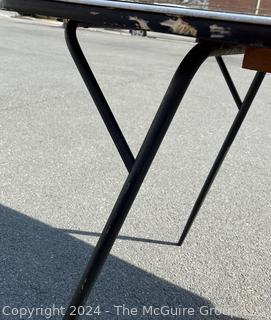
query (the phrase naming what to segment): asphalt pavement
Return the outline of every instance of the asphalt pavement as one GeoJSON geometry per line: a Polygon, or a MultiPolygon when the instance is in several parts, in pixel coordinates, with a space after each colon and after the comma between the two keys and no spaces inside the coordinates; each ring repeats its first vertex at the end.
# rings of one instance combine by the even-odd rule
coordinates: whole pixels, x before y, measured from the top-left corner
{"type": "MultiPolygon", "coordinates": [[[[236,107],[214,58],[210,58],[195,78],[184,99],[111,253],[110,257],[88,302],[88,313],[81,319],[200,319],[217,320],[243,319],[270,320],[271,273],[270,269],[271,193],[270,157],[271,153],[271,116],[270,75],[267,76],[187,239],[181,248],[175,246],[198,193],[237,112],[236,107]],[[138,313],[132,316],[131,308],[138,313]],[[162,306],[171,306],[170,311],[162,306]]],[[[61,27],[0,16],[0,179],[1,183],[0,194],[0,318],[16,320],[24,312],[22,319],[61,319],[60,308],[66,307],[127,175],[126,170],[75,67],[66,47],[61,27]]],[[[142,38],[116,34],[79,30],[79,37],[88,59],[126,137],[136,155],[169,82],[180,61],[194,44],[178,40],[142,38]]],[[[255,72],[241,69],[242,59],[238,56],[224,58],[243,97],[255,72]]]]}

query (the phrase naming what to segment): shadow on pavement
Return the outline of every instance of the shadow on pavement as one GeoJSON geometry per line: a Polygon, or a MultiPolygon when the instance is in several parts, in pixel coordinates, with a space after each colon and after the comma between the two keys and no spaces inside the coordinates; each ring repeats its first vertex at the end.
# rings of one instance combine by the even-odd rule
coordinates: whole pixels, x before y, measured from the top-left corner
{"type": "MultiPolygon", "coordinates": [[[[0,301],[1,313],[4,306],[10,306],[14,308],[39,308],[66,307],[93,248],[87,244],[69,235],[65,232],[58,230],[11,209],[0,205],[0,225],[1,243],[0,266],[0,301]]],[[[101,305],[101,310],[108,310],[110,313],[104,313],[99,316],[83,317],[79,319],[129,319],[129,316],[117,316],[116,311],[112,306],[125,304],[130,307],[136,307],[139,311],[138,315],[130,318],[139,319],[190,319],[197,320],[201,319],[216,320],[240,320],[242,319],[224,315],[202,316],[198,309],[203,306],[210,310],[213,306],[209,301],[186,290],[176,286],[115,257],[110,256],[92,295],[91,306],[101,305]],[[148,315],[142,316],[142,305],[159,307],[167,305],[185,308],[192,308],[196,311],[194,316],[176,316],[148,315]]],[[[47,309],[47,317],[39,315],[30,317],[32,319],[61,319],[62,317],[56,315],[51,317],[47,309]]],[[[20,316],[8,316],[2,314],[0,318],[16,320],[20,316]]],[[[27,319],[26,315],[21,319],[27,319]]]]}
{"type": "MultiPolygon", "coordinates": [[[[119,235],[117,239],[129,241],[146,243],[164,245],[177,246],[177,242],[166,241],[153,239],[148,239],[144,238],[134,237],[123,235],[119,235]]],[[[95,237],[99,238],[101,235],[101,233],[78,230],[62,229],[57,229],[60,231],[71,234],[86,235],[86,236],[95,237]]]]}

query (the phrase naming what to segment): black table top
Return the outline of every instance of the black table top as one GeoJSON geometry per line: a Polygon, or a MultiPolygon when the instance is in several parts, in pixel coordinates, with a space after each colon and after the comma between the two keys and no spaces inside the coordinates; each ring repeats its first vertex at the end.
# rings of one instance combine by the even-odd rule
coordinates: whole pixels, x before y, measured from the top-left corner
{"type": "Polygon", "coordinates": [[[189,36],[204,40],[217,41],[227,43],[234,43],[257,46],[271,47],[271,3],[261,0],[246,0],[240,1],[204,0],[159,0],[128,1],[92,0],[2,0],[2,5],[4,8],[30,14],[44,15],[76,20],[85,26],[94,27],[103,27],[127,29],[141,29],[189,36]]]}

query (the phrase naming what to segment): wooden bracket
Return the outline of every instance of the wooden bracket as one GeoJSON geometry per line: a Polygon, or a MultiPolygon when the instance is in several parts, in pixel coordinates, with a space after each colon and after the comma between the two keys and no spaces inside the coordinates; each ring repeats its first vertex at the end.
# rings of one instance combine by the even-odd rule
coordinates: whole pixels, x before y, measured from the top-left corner
{"type": "Polygon", "coordinates": [[[271,49],[269,48],[265,48],[249,47],[247,48],[246,48],[242,67],[246,69],[249,69],[263,72],[267,72],[271,73],[271,49]]]}

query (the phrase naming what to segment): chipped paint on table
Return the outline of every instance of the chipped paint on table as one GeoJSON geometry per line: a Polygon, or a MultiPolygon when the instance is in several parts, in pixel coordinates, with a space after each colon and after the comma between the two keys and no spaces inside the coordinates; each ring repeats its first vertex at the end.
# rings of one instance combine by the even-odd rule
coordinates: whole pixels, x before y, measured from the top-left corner
{"type": "Polygon", "coordinates": [[[148,30],[146,31],[150,30],[150,26],[149,28],[148,23],[150,21],[147,21],[138,17],[136,17],[130,16],[129,19],[130,21],[134,21],[138,24],[139,28],[143,30],[148,30]]]}
{"type": "Polygon", "coordinates": [[[159,5],[154,3],[150,4],[145,4],[130,1],[128,2],[96,0],[2,0],[2,4],[5,8],[30,14],[36,14],[78,21],[80,25],[85,27],[106,28],[134,30],[144,30],[163,33],[190,36],[202,41],[214,41],[223,43],[234,44],[249,45],[261,47],[271,47],[271,17],[229,13],[225,13],[205,10],[193,9],[174,5],[170,2],[161,4],[166,0],[161,0],[159,5]]]}
{"type": "Polygon", "coordinates": [[[221,39],[227,36],[231,35],[231,28],[226,28],[222,26],[215,24],[211,25],[210,26],[210,31],[212,40],[213,39],[221,39]]]}
{"type": "Polygon", "coordinates": [[[173,34],[179,34],[186,35],[196,37],[197,35],[197,31],[193,26],[186,22],[181,18],[176,18],[178,19],[169,19],[162,22],[161,23],[162,26],[166,26],[169,27],[173,34]]]}

